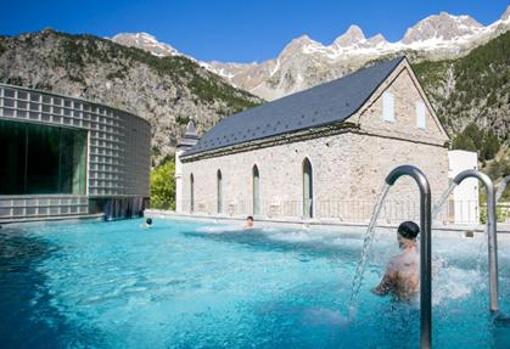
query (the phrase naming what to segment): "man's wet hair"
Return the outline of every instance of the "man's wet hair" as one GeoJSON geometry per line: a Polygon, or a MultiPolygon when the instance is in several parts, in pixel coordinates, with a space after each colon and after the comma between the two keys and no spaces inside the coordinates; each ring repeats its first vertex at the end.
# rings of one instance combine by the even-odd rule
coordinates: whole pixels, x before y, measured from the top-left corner
{"type": "Polygon", "coordinates": [[[415,239],[419,233],[421,231],[420,230],[419,226],[415,223],[411,221],[406,221],[402,223],[401,223],[398,228],[398,233],[403,237],[407,239],[415,239]]]}
{"type": "Polygon", "coordinates": [[[249,216],[245,219],[253,221],[254,220],[253,216],[249,216]]]}
{"type": "Polygon", "coordinates": [[[148,225],[152,225],[152,218],[147,218],[146,221],[147,226],[148,225]]]}

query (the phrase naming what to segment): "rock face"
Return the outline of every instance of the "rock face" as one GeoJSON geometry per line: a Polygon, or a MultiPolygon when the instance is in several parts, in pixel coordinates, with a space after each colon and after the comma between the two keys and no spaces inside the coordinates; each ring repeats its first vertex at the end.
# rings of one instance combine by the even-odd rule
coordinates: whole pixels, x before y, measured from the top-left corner
{"type": "Polygon", "coordinates": [[[360,27],[356,25],[351,25],[345,33],[337,38],[333,43],[332,46],[337,47],[346,47],[353,46],[359,43],[363,43],[366,39],[360,27]]]}
{"type": "Polygon", "coordinates": [[[510,144],[510,85],[510,63],[509,59],[510,41],[510,31],[474,49],[468,54],[454,60],[447,60],[435,62],[427,61],[414,64],[414,68],[437,113],[452,136],[462,131],[468,124],[475,123],[483,132],[491,131],[498,136],[499,140],[510,144]]]}
{"type": "Polygon", "coordinates": [[[155,37],[147,33],[121,33],[116,35],[112,37],[112,41],[126,46],[139,48],[148,51],[157,56],[163,57],[164,56],[182,56],[183,54],[168,44],[161,43],[157,41],[155,37]]]}
{"type": "Polygon", "coordinates": [[[407,30],[402,40],[403,44],[409,45],[415,42],[419,42],[433,39],[446,41],[458,39],[464,37],[469,37],[480,33],[484,27],[470,16],[452,16],[445,12],[442,12],[438,15],[430,16],[423,20],[407,30]]]}
{"type": "MultiPolygon", "coordinates": [[[[178,53],[169,46],[160,46],[150,37],[142,35],[129,46],[151,43],[163,57],[158,57],[140,49],[124,46],[105,39],[87,35],[70,35],[47,30],[41,32],[11,37],[0,37],[0,82],[51,91],[107,104],[111,106],[130,111],[149,120],[152,126],[152,140],[153,158],[155,162],[173,153],[177,140],[190,117],[195,119],[199,129],[208,128],[222,117],[260,103],[260,99],[246,92],[234,88],[219,77],[178,53]]],[[[116,39],[127,44],[126,38],[121,36],[116,39]]]]}
{"type": "Polygon", "coordinates": [[[486,27],[469,16],[456,16],[443,12],[438,15],[429,16],[407,30],[403,38],[396,42],[389,42],[380,34],[367,39],[360,28],[352,24],[346,32],[333,41],[331,45],[324,45],[307,37],[305,43],[303,37],[294,40],[286,46],[277,58],[256,64],[238,64],[211,62],[209,68],[221,75],[236,86],[268,100],[272,100],[348,73],[361,67],[367,63],[382,56],[393,55],[404,52],[414,61],[453,59],[463,56],[476,47],[487,42],[510,29],[510,6],[498,21],[486,27]],[[289,45],[296,46],[296,40],[301,43],[298,49],[293,50],[293,60],[287,59],[289,45]]]}

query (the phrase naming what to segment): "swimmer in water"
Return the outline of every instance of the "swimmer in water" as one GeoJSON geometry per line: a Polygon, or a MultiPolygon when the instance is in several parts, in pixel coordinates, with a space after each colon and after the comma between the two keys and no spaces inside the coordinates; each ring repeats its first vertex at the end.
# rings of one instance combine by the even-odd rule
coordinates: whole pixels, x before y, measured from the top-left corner
{"type": "Polygon", "coordinates": [[[151,227],[153,223],[152,218],[146,218],[146,219],[142,227],[147,229],[151,227]]]}
{"type": "Polygon", "coordinates": [[[246,219],[246,222],[244,226],[244,229],[250,229],[254,228],[254,218],[252,216],[248,216],[246,219]]]}
{"type": "Polygon", "coordinates": [[[417,252],[416,238],[420,230],[417,224],[411,221],[406,221],[399,225],[397,232],[397,239],[401,253],[391,258],[386,267],[385,273],[379,285],[372,290],[376,295],[386,295],[390,293],[400,299],[408,300],[414,297],[419,292],[419,256],[417,252]]]}

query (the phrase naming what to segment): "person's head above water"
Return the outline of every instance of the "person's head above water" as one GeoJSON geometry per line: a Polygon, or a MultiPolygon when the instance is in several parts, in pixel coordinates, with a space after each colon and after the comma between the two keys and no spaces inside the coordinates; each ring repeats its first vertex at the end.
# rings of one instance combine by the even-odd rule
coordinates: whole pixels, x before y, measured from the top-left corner
{"type": "Polygon", "coordinates": [[[248,216],[246,219],[246,223],[245,227],[249,228],[253,227],[254,221],[254,220],[253,216],[248,216]]]}
{"type": "Polygon", "coordinates": [[[411,242],[415,242],[416,240],[417,235],[419,234],[420,230],[419,226],[415,223],[411,221],[405,221],[399,225],[398,230],[397,228],[398,236],[399,246],[404,248],[405,243],[401,240],[408,240],[411,242]]]}
{"type": "Polygon", "coordinates": [[[146,218],[146,222],[145,220],[146,225],[151,226],[152,224],[152,218],[146,218]]]}

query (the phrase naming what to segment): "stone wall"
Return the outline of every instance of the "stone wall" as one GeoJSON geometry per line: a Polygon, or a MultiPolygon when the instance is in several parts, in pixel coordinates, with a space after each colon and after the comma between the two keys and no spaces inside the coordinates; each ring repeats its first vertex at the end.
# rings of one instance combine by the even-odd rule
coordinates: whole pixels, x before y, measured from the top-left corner
{"type": "MultiPolygon", "coordinates": [[[[313,168],[314,218],[335,218],[347,221],[365,221],[369,219],[376,197],[382,186],[387,173],[396,166],[404,164],[414,164],[424,171],[430,182],[434,198],[438,198],[448,185],[448,159],[445,144],[448,140],[407,63],[403,62],[358,112],[348,120],[358,125],[359,129],[345,130],[337,134],[282,144],[191,161],[184,159],[182,166],[183,182],[182,208],[184,212],[190,211],[190,174],[194,175],[194,211],[198,213],[217,214],[217,170],[221,171],[222,181],[223,215],[247,215],[252,213],[252,168],[257,165],[260,176],[261,215],[271,217],[301,217],[303,212],[303,160],[308,157],[313,168]],[[395,122],[387,122],[382,119],[382,93],[390,90],[395,96],[395,122]],[[418,129],[416,121],[416,101],[426,102],[426,129],[418,129]]],[[[416,187],[410,179],[402,178],[397,182],[388,199],[388,203],[383,213],[387,220],[417,219],[419,202],[416,187]]]]}

